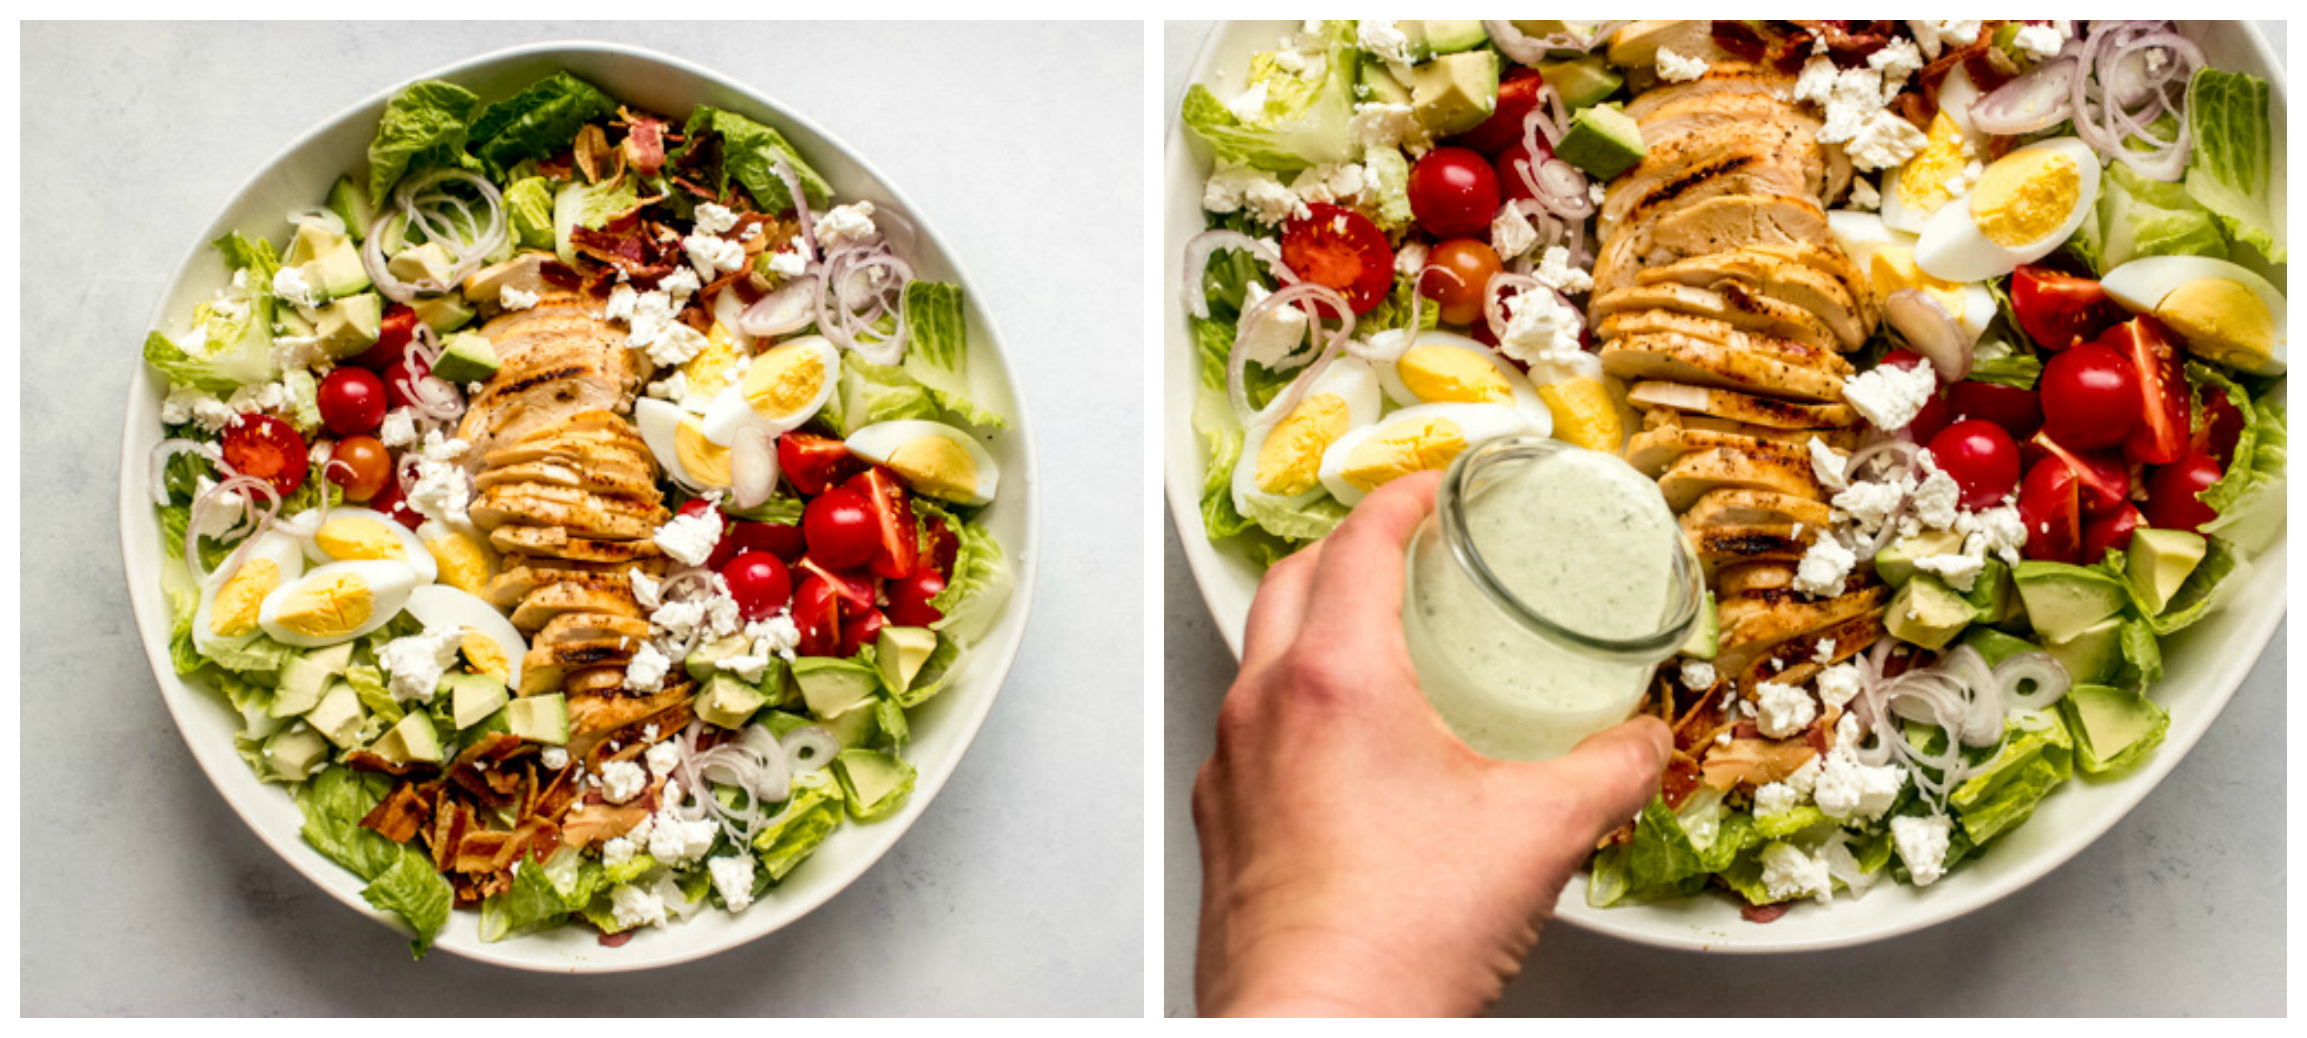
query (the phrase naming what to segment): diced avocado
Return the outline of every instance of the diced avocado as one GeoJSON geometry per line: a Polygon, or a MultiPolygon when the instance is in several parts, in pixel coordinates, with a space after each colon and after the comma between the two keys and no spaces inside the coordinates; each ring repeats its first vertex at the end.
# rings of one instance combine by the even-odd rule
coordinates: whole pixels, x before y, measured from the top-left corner
{"type": "Polygon", "coordinates": [[[2029,641],[1983,626],[1974,626],[1963,635],[1962,642],[1980,653],[1990,667],[1997,665],[2009,657],[2025,653],[2043,651],[2040,647],[2029,641]]]}
{"type": "Polygon", "coordinates": [[[427,242],[414,247],[402,249],[386,263],[388,272],[403,282],[431,282],[446,286],[457,263],[438,242],[427,242]]]}
{"type": "Polygon", "coordinates": [[[2027,560],[2015,567],[2013,577],[2035,630],[2047,641],[2068,641],[2088,628],[2120,612],[2128,600],[2129,592],[2121,582],[2104,571],[2054,562],[2027,560]]]}
{"type": "Polygon", "coordinates": [[[400,763],[439,763],[443,756],[438,734],[429,716],[421,711],[409,713],[374,744],[372,751],[388,760],[400,763]]]}
{"type": "Polygon", "coordinates": [[[1409,87],[1400,81],[1382,59],[1365,54],[1359,62],[1358,77],[1359,96],[1366,102],[1408,105],[1412,103],[1412,93],[1409,87]]]}
{"type": "Polygon", "coordinates": [[[874,670],[848,660],[814,657],[807,657],[794,661],[792,667],[793,676],[799,684],[803,698],[811,712],[820,718],[830,719],[868,699],[879,687],[879,676],[874,670]]]}
{"type": "Polygon", "coordinates": [[[1916,563],[1919,559],[1947,554],[1960,554],[1964,536],[1951,530],[1923,532],[1900,538],[1878,552],[1874,563],[1877,576],[1890,586],[1902,586],[1917,572],[1916,563]]]}
{"type": "Polygon", "coordinates": [[[355,643],[349,641],[336,645],[313,649],[288,661],[279,672],[279,682],[270,710],[273,717],[282,718],[303,714],[317,706],[326,690],[330,678],[343,674],[349,665],[355,643]]]}
{"type": "Polygon", "coordinates": [[[800,700],[799,688],[791,673],[791,663],[781,658],[771,657],[759,682],[754,685],[763,695],[768,705],[779,708],[792,706],[800,700]]]}
{"type": "Polygon", "coordinates": [[[822,718],[820,723],[844,747],[862,747],[871,744],[879,733],[873,706],[874,701],[869,698],[834,716],[822,718]]]}
{"type": "Polygon", "coordinates": [[[484,382],[495,375],[500,366],[492,342],[486,337],[476,332],[460,332],[448,336],[443,342],[442,352],[432,369],[432,374],[459,386],[474,382],[484,382]]]}
{"type": "Polygon", "coordinates": [[[1426,55],[1438,56],[1473,50],[1486,44],[1490,38],[1479,20],[1447,20],[1427,19],[1399,21],[1397,25],[1412,41],[1414,47],[1421,47],[1426,55]]]}
{"type": "Polygon", "coordinates": [[[884,686],[894,693],[902,693],[911,688],[914,679],[938,645],[938,635],[928,628],[889,626],[881,629],[876,641],[875,659],[884,686]]]}
{"type": "Polygon", "coordinates": [[[1491,50],[1480,50],[1444,55],[1413,70],[1412,101],[1415,116],[1431,135],[1442,137],[1468,131],[1484,122],[1495,110],[1499,86],[1499,56],[1491,50]]]}
{"type": "Polygon", "coordinates": [[[1589,54],[1558,61],[1541,62],[1537,67],[1543,83],[1556,88],[1567,107],[1574,111],[1599,104],[1617,92],[1624,84],[1623,77],[1611,70],[1603,56],[1589,54]]]}
{"type": "Polygon", "coordinates": [[[2162,742],[2169,725],[2169,714],[2138,691],[2078,682],[2061,701],[2061,710],[2074,734],[2077,745],[2077,762],[2086,773],[2099,774],[2125,767],[2162,742]]]}
{"type": "Polygon", "coordinates": [[[275,322],[277,333],[282,336],[307,337],[316,335],[316,326],[293,307],[277,307],[275,313],[275,322]]]}
{"type": "Polygon", "coordinates": [[[1597,105],[1576,112],[1572,117],[1570,126],[1556,146],[1556,156],[1602,180],[1609,180],[1634,167],[1643,157],[1646,149],[1638,122],[1617,109],[1607,105],[1597,105]]]}
{"type": "Polygon", "coordinates": [[[348,175],[340,175],[328,193],[326,206],[345,222],[347,236],[356,244],[362,242],[375,214],[365,189],[348,175]]]}
{"type": "Polygon", "coordinates": [[[297,782],[309,777],[325,764],[330,754],[329,742],[308,725],[287,727],[269,737],[263,745],[263,757],[273,777],[285,782],[297,782]]]}
{"type": "Polygon", "coordinates": [[[325,299],[340,297],[369,289],[371,283],[357,245],[348,237],[311,224],[302,224],[282,261],[284,266],[297,268],[318,298],[325,299]]]}
{"type": "Polygon", "coordinates": [[[846,749],[837,755],[831,765],[853,817],[865,821],[884,816],[900,805],[913,786],[916,777],[914,768],[894,754],[870,750],[846,749]]]}
{"type": "Polygon", "coordinates": [[[742,729],[753,715],[768,703],[768,698],[756,687],[745,682],[732,672],[717,672],[710,676],[694,700],[693,707],[697,717],[710,724],[729,729],[742,729]]]}
{"type": "Polygon", "coordinates": [[[329,741],[340,748],[351,748],[357,744],[368,721],[368,714],[355,689],[349,683],[334,680],[317,705],[306,714],[305,721],[329,741]]]}
{"type": "Polygon", "coordinates": [[[343,360],[359,355],[376,342],[381,326],[383,307],[382,297],[374,292],[364,292],[335,300],[319,310],[319,320],[315,327],[316,345],[330,357],[337,360],[343,360]]]}
{"type": "Polygon", "coordinates": [[[316,258],[333,250],[336,244],[346,240],[343,236],[311,223],[300,223],[292,237],[289,247],[281,257],[280,262],[283,267],[300,267],[316,258]]]}
{"type": "Polygon", "coordinates": [[[1889,601],[1883,618],[1886,629],[1895,636],[1912,644],[1934,650],[1942,648],[1974,621],[1975,613],[1970,604],[1933,574],[1916,574],[1889,601]]]}
{"type": "Polygon", "coordinates": [[[755,723],[767,728],[774,735],[780,739],[796,730],[810,726],[815,722],[811,719],[794,713],[774,709],[758,716],[755,723]]]}
{"type": "Polygon", "coordinates": [[[1719,622],[1716,604],[1711,589],[1705,590],[1697,621],[1688,639],[1678,651],[1679,655],[1710,661],[1716,657],[1719,647],[1719,622]]]}
{"type": "Polygon", "coordinates": [[[690,652],[684,662],[684,667],[692,680],[702,685],[720,672],[718,665],[720,661],[745,654],[750,646],[750,640],[740,632],[703,642],[690,652]]]}
{"type": "Polygon", "coordinates": [[[2121,617],[2110,617],[2083,630],[2070,639],[2049,641],[2045,647],[2049,654],[2060,663],[2074,684],[2096,684],[2111,680],[2120,669],[2124,659],[2121,647],[2121,617]]]}
{"type": "Polygon", "coordinates": [[[566,744],[569,732],[568,716],[565,698],[561,693],[516,698],[504,707],[508,731],[522,739],[552,745],[566,744]]]}
{"type": "Polygon", "coordinates": [[[470,728],[481,723],[507,705],[510,697],[508,688],[504,683],[490,676],[470,673],[454,673],[445,676],[444,681],[450,692],[453,722],[459,730],[470,728]]]}
{"type": "Polygon", "coordinates": [[[2207,541],[2202,535],[2189,531],[2141,527],[2135,530],[2126,557],[2126,574],[2142,603],[2155,615],[2161,614],[2187,578],[2207,555],[2207,541]]]}
{"type": "Polygon", "coordinates": [[[419,318],[438,335],[445,335],[469,323],[477,312],[459,296],[452,294],[444,294],[439,296],[421,297],[409,305],[419,318]]]}
{"type": "Polygon", "coordinates": [[[2009,574],[2009,567],[1999,560],[1990,558],[1982,561],[1981,569],[1974,579],[1970,590],[1963,593],[1966,600],[1973,605],[1976,622],[1986,624],[1999,623],[2010,614],[2017,596],[2009,574]]]}

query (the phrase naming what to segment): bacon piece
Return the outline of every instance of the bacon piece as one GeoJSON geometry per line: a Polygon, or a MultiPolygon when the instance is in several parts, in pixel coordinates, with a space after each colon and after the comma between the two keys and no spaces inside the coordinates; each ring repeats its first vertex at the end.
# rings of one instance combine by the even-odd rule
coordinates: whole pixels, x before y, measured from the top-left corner
{"type": "Polygon", "coordinates": [[[354,770],[381,773],[403,778],[416,771],[432,769],[435,765],[423,762],[395,762],[374,753],[363,750],[348,753],[345,758],[346,765],[354,770]]]}
{"type": "Polygon", "coordinates": [[[612,948],[620,947],[632,939],[635,931],[628,930],[617,933],[604,933],[600,935],[599,942],[602,946],[612,948]]]}
{"type": "Polygon", "coordinates": [[[397,843],[405,843],[419,833],[430,812],[416,784],[404,782],[396,786],[392,792],[363,818],[359,824],[376,832],[397,843]]]}
{"type": "Polygon", "coordinates": [[[621,108],[620,113],[630,124],[630,130],[621,145],[626,159],[635,170],[645,176],[656,174],[663,166],[665,159],[665,137],[666,123],[661,120],[621,108]]]}
{"type": "Polygon", "coordinates": [[[1747,921],[1759,924],[1772,922],[1784,915],[1792,907],[1786,903],[1756,906],[1749,904],[1742,905],[1741,914],[1747,921]]]}
{"type": "Polygon", "coordinates": [[[1702,783],[1703,774],[1699,762],[1688,753],[1676,751],[1670,758],[1662,776],[1661,785],[1661,795],[1666,806],[1671,810],[1679,810],[1692,794],[1702,783]]]}

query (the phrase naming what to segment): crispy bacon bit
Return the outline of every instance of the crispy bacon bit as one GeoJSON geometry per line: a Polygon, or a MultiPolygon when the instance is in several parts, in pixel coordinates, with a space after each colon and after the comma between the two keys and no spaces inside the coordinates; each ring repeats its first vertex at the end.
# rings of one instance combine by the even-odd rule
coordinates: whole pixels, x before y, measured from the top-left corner
{"type": "Polygon", "coordinates": [[[578,253],[624,272],[629,279],[651,283],[678,268],[682,261],[678,238],[669,232],[640,220],[637,210],[612,219],[599,229],[579,227],[571,230],[570,245],[578,253]]]}
{"type": "Polygon", "coordinates": [[[651,116],[635,113],[628,109],[620,108],[620,113],[630,125],[628,134],[622,143],[625,158],[635,170],[645,176],[654,175],[662,168],[665,158],[664,151],[666,123],[651,116]]]}
{"type": "Polygon", "coordinates": [[[1688,753],[1677,751],[1671,757],[1664,771],[1661,782],[1661,795],[1667,807],[1672,810],[1679,810],[1693,792],[1701,785],[1703,774],[1698,761],[1688,753]]]}
{"type": "Polygon", "coordinates": [[[569,180],[574,170],[574,157],[572,152],[565,152],[538,161],[536,168],[539,175],[558,180],[569,180]]]}
{"type": "Polygon", "coordinates": [[[1700,766],[1705,784],[1727,792],[1742,785],[1757,786],[1784,779],[1818,754],[1804,739],[1768,740],[1744,733],[1751,730],[1749,724],[1740,724],[1729,744],[1715,747],[1700,766]]]}
{"type": "Polygon", "coordinates": [[[355,770],[382,773],[397,777],[404,777],[419,770],[429,770],[435,766],[422,762],[396,762],[365,750],[349,752],[345,758],[346,765],[355,770]]]}
{"type": "Polygon", "coordinates": [[[1772,922],[1784,915],[1792,907],[1786,903],[1756,906],[1744,903],[1741,908],[1741,914],[1747,921],[1759,924],[1772,922]]]}
{"type": "Polygon", "coordinates": [[[624,171],[625,157],[621,149],[613,148],[607,141],[606,131],[600,125],[586,125],[578,132],[573,149],[573,158],[579,172],[584,175],[589,184],[620,178],[624,171]]]}
{"type": "Polygon", "coordinates": [[[538,267],[539,276],[544,280],[560,288],[573,290],[583,286],[584,278],[577,271],[555,259],[549,259],[541,262],[538,267]]]}
{"type": "Polygon", "coordinates": [[[360,825],[375,831],[397,843],[404,843],[418,835],[430,812],[417,784],[404,782],[397,785],[393,791],[360,821],[360,825]]]}
{"type": "Polygon", "coordinates": [[[617,933],[604,933],[600,935],[599,942],[602,946],[612,948],[620,947],[632,939],[634,931],[628,930],[617,933]]]}

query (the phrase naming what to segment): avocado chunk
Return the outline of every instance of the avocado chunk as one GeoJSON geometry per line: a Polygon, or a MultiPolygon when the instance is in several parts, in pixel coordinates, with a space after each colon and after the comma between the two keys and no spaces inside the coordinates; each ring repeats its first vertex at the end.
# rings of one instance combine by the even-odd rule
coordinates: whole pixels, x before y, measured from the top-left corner
{"type": "Polygon", "coordinates": [[[866,747],[875,742],[880,730],[874,708],[875,700],[869,698],[835,716],[823,718],[821,724],[844,747],[866,747]]]}
{"type": "Polygon", "coordinates": [[[886,815],[901,805],[914,786],[916,775],[913,767],[893,754],[869,750],[847,749],[836,755],[832,767],[852,817],[862,821],[869,821],[886,815]]]}
{"type": "Polygon", "coordinates": [[[492,343],[488,338],[476,332],[453,333],[444,340],[442,353],[432,368],[432,374],[459,386],[475,382],[484,382],[495,375],[500,365],[492,343]]]}
{"type": "Polygon", "coordinates": [[[1963,593],[1966,600],[1972,604],[1977,622],[1987,624],[1999,623],[2008,617],[2014,608],[2016,593],[2009,574],[2009,566],[1997,559],[1989,558],[1982,561],[1981,569],[1974,577],[1971,589],[1963,593]]]}
{"type": "Polygon", "coordinates": [[[2088,774],[2101,774],[2129,766],[2163,741],[2169,725],[2169,713],[2137,691],[2081,682],[2070,688],[2060,707],[2077,741],[2077,763],[2088,774]]]}
{"type": "Polygon", "coordinates": [[[1397,78],[1383,60],[1365,54],[1359,62],[1357,86],[1357,93],[1362,100],[1375,103],[1410,105],[1413,101],[1411,89],[1397,78]]]}
{"type": "Polygon", "coordinates": [[[1719,651],[1719,624],[1716,602],[1709,588],[1703,592],[1704,597],[1698,611],[1698,617],[1686,642],[1677,651],[1679,655],[1704,660],[1713,660],[1719,651]]]}
{"type": "Polygon", "coordinates": [[[348,237],[311,224],[301,224],[283,261],[283,266],[296,267],[317,298],[328,299],[348,295],[369,289],[371,282],[357,246],[348,237]]]}
{"type": "Polygon", "coordinates": [[[1399,21],[1396,26],[1412,41],[1413,54],[1438,56],[1473,50],[1486,44],[1490,38],[1479,20],[1447,20],[1428,19],[1399,21]]]}
{"type": "Polygon", "coordinates": [[[1632,168],[1642,159],[1646,150],[1638,122],[1617,109],[1604,104],[1577,111],[1572,117],[1570,126],[1556,146],[1557,157],[1602,180],[1612,179],[1632,168]]]}
{"type": "Polygon", "coordinates": [[[422,712],[414,712],[407,715],[374,744],[372,751],[388,760],[398,763],[439,763],[443,758],[442,747],[437,732],[429,716],[422,712]]]}
{"type": "Polygon", "coordinates": [[[698,718],[724,729],[741,729],[755,713],[768,704],[768,697],[756,687],[745,682],[733,673],[717,672],[708,679],[694,701],[693,708],[698,718]]]}
{"type": "Polygon", "coordinates": [[[2046,651],[2061,664],[2074,684],[2096,684],[2111,680],[2120,669],[2124,661],[2121,645],[2122,621],[2120,617],[2110,617],[2083,630],[2070,639],[2048,641],[2046,651]]]}
{"type": "Polygon", "coordinates": [[[928,628],[889,626],[881,629],[876,640],[875,660],[883,683],[892,693],[901,694],[911,688],[914,680],[938,645],[938,635],[928,628]]]}
{"type": "Polygon", "coordinates": [[[455,270],[456,262],[438,242],[427,242],[420,245],[402,250],[391,257],[386,266],[389,273],[404,282],[430,282],[443,286],[448,285],[450,274],[455,270]]]}
{"type": "Polygon", "coordinates": [[[348,641],[337,645],[313,649],[288,661],[279,672],[279,682],[270,711],[272,717],[281,718],[305,714],[319,704],[331,678],[344,674],[349,665],[354,643],[348,641]]]}
{"type": "Polygon", "coordinates": [[[793,678],[799,683],[803,699],[811,712],[820,718],[829,720],[867,700],[879,687],[879,676],[874,670],[849,660],[813,657],[805,657],[792,663],[793,678]]]}
{"type": "Polygon", "coordinates": [[[344,360],[359,355],[376,342],[381,328],[383,307],[382,298],[374,292],[364,292],[335,300],[319,310],[319,319],[315,327],[316,345],[333,360],[344,360]]]}
{"type": "Polygon", "coordinates": [[[452,673],[443,677],[451,698],[453,723],[460,731],[480,724],[508,704],[509,689],[502,681],[486,675],[467,673],[452,673]]]}
{"type": "Polygon", "coordinates": [[[707,682],[720,672],[718,664],[723,660],[744,655],[750,646],[750,640],[739,632],[701,643],[684,659],[684,668],[692,680],[702,685],[707,682]]]}
{"type": "Polygon", "coordinates": [[[1494,51],[1480,50],[1444,55],[1413,70],[1412,101],[1415,116],[1432,136],[1442,137],[1468,131],[1484,122],[1495,110],[1499,86],[1499,57],[1494,51]]]}
{"type": "Polygon", "coordinates": [[[305,721],[330,742],[340,748],[351,748],[358,744],[369,719],[368,712],[360,701],[357,692],[349,683],[334,680],[318,704],[305,715],[305,721]]]}
{"type": "Polygon", "coordinates": [[[348,175],[340,175],[327,194],[326,206],[344,222],[347,236],[356,245],[364,241],[367,230],[375,216],[374,209],[364,188],[348,175]]]}
{"type": "Polygon", "coordinates": [[[516,698],[505,706],[505,718],[510,733],[525,740],[552,745],[566,744],[569,732],[568,716],[565,698],[561,693],[516,698]]]}
{"type": "Polygon", "coordinates": [[[285,782],[299,782],[315,773],[329,758],[330,746],[327,740],[308,725],[288,726],[265,740],[262,753],[272,777],[285,782]]]}
{"type": "Polygon", "coordinates": [[[2207,554],[2207,541],[2202,535],[2188,531],[2141,527],[2135,530],[2126,557],[2126,574],[2141,603],[2158,616],[2168,608],[2171,599],[2207,554]]]}
{"type": "Polygon", "coordinates": [[[1990,668],[2015,655],[2043,651],[2040,647],[2029,641],[1984,626],[1974,626],[1963,635],[1962,642],[1980,653],[1990,668]]]}
{"type": "Polygon", "coordinates": [[[1971,604],[1934,575],[1917,573],[1893,597],[1886,608],[1883,620],[1886,628],[1893,635],[1910,643],[1933,650],[1943,648],[1975,620],[1975,612],[1971,604]]]}
{"type": "Polygon", "coordinates": [[[2053,562],[2030,560],[2020,563],[2012,572],[2018,591],[2036,631],[2048,642],[2071,640],[2086,629],[2120,612],[2129,599],[2129,592],[2122,582],[2100,570],[2053,562]]]}
{"type": "Polygon", "coordinates": [[[1900,538],[1878,552],[1874,563],[1877,576],[1887,584],[1896,587],[1904,585],[1917,571],[1916,563],[1919,559],[1948,554],[1960,554],[1964,535],[1949,530],[1923,532],[1900,538]]]}
{"type": "Polygon", "coordinates": [[[1541,62],[1537,67],[1543,83],[1555,87],[1562,97],[1566,106],[1574,111],[1599,104],[1617,92],[1624,84],[1623,77],[1610,70],[1604,57],[1589,54],[1558,61],[1541,62]]]}
{"type": "Polygon", "coordinates": [[[452,294],[419,298],[409,305],[419,318],[438,335],[445,335],[469,323],[476,316],[476,311],[460,297],[452,294]]]}

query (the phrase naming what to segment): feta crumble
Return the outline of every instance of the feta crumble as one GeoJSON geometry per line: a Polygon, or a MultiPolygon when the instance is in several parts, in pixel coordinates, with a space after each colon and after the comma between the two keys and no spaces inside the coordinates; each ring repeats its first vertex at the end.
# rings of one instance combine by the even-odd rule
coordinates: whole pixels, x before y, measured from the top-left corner
{"type": "Polygon", "coordinates": [[[1798,686],[1766,681],[1757,684],[1758,707],[1757,722],[1762,735],[1775,739],[1789,738],[1804,731],[1818,715],[1810,694],[1798,686]]]}
{"type": "Polygon", "coordinates": [[[1685,687],[1694,690],[1704,690],[1712,687],[1718,678],[1716,672],[1710,661],[1686,657],[1681,660],[1679,667],[1679,679],[1685,687]]]}
{"type": "Polygon", "coordinates": [[[719,235],[733,228],[737,222],[737,215],[729,208],[714,202],[705,202],[696,206],[693,215],[693,229],[696,234],[719,235]]]}
{"type": "Polygon", "coordinates": [[[644,643],[636,651],[628,665],[624,683],[624,687],[630,690],[647,693],[653,693],[660,690],[672,664],[671,659],[651,643],[644,643]]]}
{"type": "Polygon", "coordinates": [[[1832,878],[1827,863],[1821,858],[1814,858],[1793,845],[1782,842],[1772,842],[1761,853],[1762,881],[1768,894],[1774,901],[1814,897],[1822,901],[1831,901],[1832,878]]]}
{"type": "Polygon", "coordinates": [[[1815,598],[1839,596],[1847,578],[1857,561],[1855,553],[1829,532],[1823,532],[1809,546],[1799,563],[1792,585],[1796,591],[1815,598]]]}
{"type": "Polygon", "coordinates": [[[1660,79],[1669,82],[1689,82],[1703,77],[1709,69],[1709,63],[1702,58],[1682,56],[1667,48],[1661,47],[1656,53],[1656,66],[1660,79]]]}
{"type": "Polygon", "coordinates": [[[1593,285],[1591,273],[1571,263],[1569,250],[1562,246],[1549,246],[1540,252],[1540,259],[1530,275],[1541,284],[1567,294],[1576,294],[1592,291],[1593,285]]]}
{"type": "Polygon", "coordinates": [[[1311,215],[1305,201],[1283,185],[1274,173],[1230,164],[1215,170],[1205,185],[1203,205],[1209,212],[1224,213],[1246,211],[1254,221],[1270,225],[1279,224],[1291,218],[1311,215]]]}
{"type": "Polygon", "coordinates": [[[275,274],[272,283],[272,291],[275,296],[300,307],[309,308],[317,307],[319,303],[310,284],[305,278],[301,269],[297,267],[283,266],[275,274]]]}
{"type": "Polygon", "coordinates": [[[721,536],[721,524],[716,508],[692,514],[675,516],[654,533],[653,541],[670,556],[686,565],[693,566],[702,565],[711,555],[721,536]]]}
{"type": "Polygon", "coordinates": [[[882,237],[872,218],[875,207],[868,199],[838,206],[828,210],[815,221],[814,228],[820,248],[828,253],[845,246],[867,246],[879,241],[882,237]]]}
{"type": "Polygon", "coordinates": [[[1885,364],[1846,378],[1843,387],[1845,400],[1871,423],[1886,432],[1895,432],[1907,426],[1936,393],[1938,377],[1926,364],[1903,368],[1885,364]]]}
{"type": "Polygon", "coordinates": [[[742,911],[753,902],[752,890],[756,862],[749,853],[733,856],[716,857],[707,861],[707,868],[715,890],[719,892],[728,910],[733,913],[742,911]]]}
{"type": "Polygon", "coordinates": [[[1969,592],[1974,588],[1976,579],[1984,567],[1982,558],[1964,554],[1943,554],[1916,559],[1915,565],[1918,570],[1938,575],[1953,589],[1959,592],[1969,592]]]}
{"type": "Polygon", "coordinates": [[[1950,846],[1951,821],[1942,815],[1929,817],[1900,816],[1890,820],[1890,830],[1895,846],[1916,887],[1928,886],[1945,874],[1944,860],[1950,846]]]}
{"type": "Polygon", "coordinates": [[[1842,663],[1826,667],[1820,671],[1816,678],[1817,691],[1821,700],[1828,706],[1834,708],[1843,708],[1855,698],[1862,686],[1858,667],[1851,663],[1842,663]]]}
{"type": "Polygon", "coordinates": [[[568,752],[564,747],[556,746],[548,746],[540,753],[540,763],[549,770],[559,770],[567,767],[570,759],[568,752]]]}
{"type": "Polygon", "coordinates": [[[1860,763],[1846,745],[1839,745],[1827,757],[1819,775],[1813,796],[1819,808],[1831,818],[1841,820],[1855,818],[1867,821],[1877,819],[1891,807],[1904,783],[1905,772],[1896,765],[1868,766],[1860,763]]]}
{"type": "Polygon", "coordinates": [[[1516,207],[1503,206],[1499,210],[1491,226],[1491,245],[1501,261],[1511,261],[1531,249],[1538,241],[1537,233],[1528,220],[1516,207]]]}
{"type": "Polygon", "coordinates": [[[1420,149],[1428,143],[1426,133],[1410,105],[1381,102],[1365,102],[1357,104],[1347,127],[1352,138],[1366,149],[1407,146],[1420,149]]]}
{"type": "Polygon", "coordinates": [[[599,773],[605,797],[612,803],[623,804],[631,801],[645,789],[648,783],[648,776],[640,766],[628,761],[610,761],[601,766],[599,773]]]}
{"type": "Polygon", "coordinates": [[[1351,163],[1316,165],[1300,172],[1290,185],[1291,191],[1308,203],[1350,204],[1371,186],[1363,166],[1351,163]]]}
{"type": "Polygon", "coordinates": [[[378,654],[378,664],[389,676],[388,689],[396,701],[431,701],[445,672],[457,663],[463,632],[459,629],[440,629],[394,639],[386,644],[378,654]]]}
{"type": "Polygon", "coordinates": [[[662,926],[667,920],[667,908],[662,898],[652,891],[628,884],[615,886],[610,894],[613,918],[620,930],[634,929],[645,926],[662,926]]]}
{"type": "Polygon", "coordinates": [[[1822,438],[1812,435],[1807,444],[1813,475],[1822,486],[1830,490],[1841,490],[1848,487],[1847,468],[1847,457],[1831,448],[1822,438]]]}
{"type": "Polygon", "coordinates": [[[1853,179],[1848,201],[1848,206],[1853,209],[1864,211],[1877,211],[1881,204],[1881,197],[1877,188],[1872,182],[1862,177],[1853,179]]]}
{"type": "Polygon", "coordinates": [[[499,299],[500,307],[507,311],[519,311],[534,308],[541,299],[537,293],[522,290],[515,286],[507,285],[501,289],[499,299]]]}
{"type": "Polygon", "coordinates": [[[1500,341],[1500,351],[1526,365],[1533,384],[1545,385],[1588,374],[1599,374],[1599,361],[1582,351],[1583,320],[1577,311],[1565,303],[1551,290],[1525,290],[1506,300],[1507,324],[1500,341]]]}

